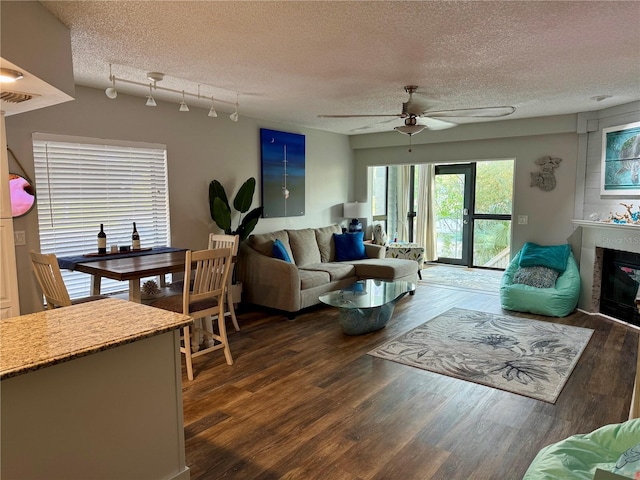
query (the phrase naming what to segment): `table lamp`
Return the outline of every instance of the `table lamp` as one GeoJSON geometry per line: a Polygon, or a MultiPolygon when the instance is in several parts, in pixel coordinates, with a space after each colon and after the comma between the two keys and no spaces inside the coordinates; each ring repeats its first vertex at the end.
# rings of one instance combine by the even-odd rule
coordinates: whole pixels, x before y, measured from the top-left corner
{"type": "Polygon", "coordinates": [[[350,218],[352,219],[348,227],[348,232],[355,232],[362,231],[362,225],[359,219],[368,217],[369,211],[369,207],[367,203],[362,203],[355,202],[351,203],[343,203],[343,216],[346,218],[350,218]]]}

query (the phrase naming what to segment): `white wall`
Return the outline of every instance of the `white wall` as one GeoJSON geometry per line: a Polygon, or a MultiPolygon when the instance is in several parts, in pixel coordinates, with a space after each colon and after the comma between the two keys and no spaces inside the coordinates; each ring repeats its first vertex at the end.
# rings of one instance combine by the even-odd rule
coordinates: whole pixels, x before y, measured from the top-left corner
{"type": "Polygon", "coordinates": [[[640,121],[640,101],[600,111],[581,114],[579,122],[585,122],[584,127],[585,132],[581,134],[581,141],[586,145],[585,160],[585,172],[578,180],[580,189],[582,192],[583,204],[576,207],[576,218],[589,220],[589,215],[596,213],[603,219],[608,218],[610,213],[624,213],[624,208],[619,203],[632,204],[636,207],[640,206],[640,196],[629,197],[605,195],[601,196],[600,192],[601,180],[602,144],[602,130],[606,128],[640,121]]]}
{"type": "Polygon", "coordinates": [[[462,125],[449,130],[434,132],[427,131],[416,136],[413,140],[412,152],[408,151],[409,138],[394,132],[377,137],[367,136],[352,137],[352,146],[355,150],[356,169],[355,176],[357,200],[367,199],[367,167],[375,165],[435,163],[457,163],[486,160],[515,159],[513,211],[514,220],[519,215],[528,215],[528,225],[512,224],[512,255],[527,241],[543,244],[575,243],[571,237],[573,230],[574,201],[578,155],[578,139],[575,114],[553,117],[462,125]],[[545,191],[530,186],[531,172],[539,172],[539,167],[534,161],[545,156],[561,157],[562,161],[555,173],[557,185],[553,191],[545,191]]]}
{"type": "MultiPolygon", "coordinates": [[[[160,102],[156,108],[145,107],[145,99],[119,94],[116,100],[109,100],[102,90],[76,86],[76,101],[8,117],[6,121],[8,146],[13,150],[31,178],[35,178],[33,167],[32,136],[34,132],[158,143],[167,145],[172,245],[194,249],[206,247],[208,232],[219,231],[210,218],[208,203],[208,184],[215,178],[224,185],[230,198],[250,175],[256,178],[258,185],[253,206],[261,205],[259,130],[263,127],[306,135],[306,214],[302,217],[260,219],[255,232],[266,232],[282,228],[314,227],[343,222],[341,204],[352,199],[353,165],[352,153],[346,136],[254,119],[241,116],[238,123],[231,122],[225,114],[213,119],[207,116],[208,110],[192,107],[189,113],[179,112],[177,104],[160,102]]],[[[36,209],[13,222],[15,230],[26,232],[27,245],[16,247],[21,307],[23,314],[39,310],[39,299],[28,256],[28,249],[40,250],[36,209]]],[[[11,159],[9,165],[11,172],[18,169],[11,159]]],[[[45,186],[36,185],[36,192],[45,186]]]]}

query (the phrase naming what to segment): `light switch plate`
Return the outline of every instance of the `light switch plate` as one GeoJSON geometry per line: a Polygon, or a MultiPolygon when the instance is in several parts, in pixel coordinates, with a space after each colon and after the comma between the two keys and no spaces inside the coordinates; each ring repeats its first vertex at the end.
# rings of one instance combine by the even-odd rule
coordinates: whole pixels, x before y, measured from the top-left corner
{"type": "Polygon", "coordinates": [[[26,244],[26,238],[25,231],[14,231],[14,240],[15,246],[25,246],[26,244]]]}
{"type": "Polygon", "coordinates": [[[527,225],[528,223],[528,216],[526,215],[518,215],[518,224],[521,225],[527,225]]]}

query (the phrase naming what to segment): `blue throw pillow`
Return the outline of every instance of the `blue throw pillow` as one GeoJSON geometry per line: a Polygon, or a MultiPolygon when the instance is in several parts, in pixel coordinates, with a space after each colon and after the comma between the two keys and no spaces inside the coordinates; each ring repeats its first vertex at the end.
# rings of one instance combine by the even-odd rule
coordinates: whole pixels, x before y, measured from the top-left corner
{"type": "Polygon", "coordinates": [[[291,263],[291,259],[283,243],[277,238],[273,243],[273,257],[291,263]]]}
{"type": "Polygon", "coordinates": [[[542,246],[527,241],[520,252],[519,267],[526,267],[541,266],[553,269],[561,273],[565,271],[570,252],[570,247],[568,244],[552,246],[542,246]]]}
{"type": "Polygon", "coordinates": [[[358,232],[339,234],[335,233],[333,234],[336,251],[336,260],[341,261],[358,260],[368,258],[365,253],[365,249],[363,241],[363,231],[358,232]]]}

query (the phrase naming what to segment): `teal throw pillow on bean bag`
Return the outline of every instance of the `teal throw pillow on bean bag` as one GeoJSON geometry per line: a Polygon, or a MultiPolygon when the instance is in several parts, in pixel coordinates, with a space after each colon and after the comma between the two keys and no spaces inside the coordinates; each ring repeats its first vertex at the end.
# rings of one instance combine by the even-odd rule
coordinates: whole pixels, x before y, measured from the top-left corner
{"type": "Polygon", "coordinates": [[[561,273],[565,271],[567,266],[567,262],[571,250],[568,244],[552,246],[542,246],[528,241],[523,247],[520,254],[519,267],[528,267],[543,266],[557,271],[561,273]]]}
{"type": "Polygon", "coordinates": [[[339,234],[333,233],[336,252],[336,261],[342,261],[359,260],[367,258],[363,241],[363,231],[358,232],[339,234]]]}
{"type": "Polygon", "coordinates": [[[273,243],[273,257],[291,263],[291,259],[283,243],[277,238],[273,243]]]}

